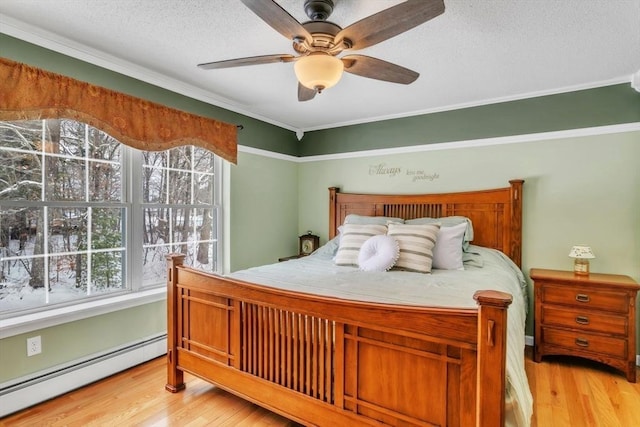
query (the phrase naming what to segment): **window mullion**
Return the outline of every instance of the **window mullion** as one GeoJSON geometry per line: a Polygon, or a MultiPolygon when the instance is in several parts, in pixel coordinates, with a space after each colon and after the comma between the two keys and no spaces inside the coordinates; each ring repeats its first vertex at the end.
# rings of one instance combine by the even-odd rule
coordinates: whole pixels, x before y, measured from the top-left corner
{"type": "MultiPolygon", "coordinates": [[[[45,304],[50,304],[50,290],[49,275],[48,240],[48,207],[43,205],[42,213],[43,233],[43,278],[44,282],[43,284],[45,295],[45,304]]],[[[47,141],[46,140],[46,120],[41,120],[41,149],[39,154],[41,161],[41,202],[46,201],[46,158],[45,153],[47,141]]]]}
{"type": "Polygon", "coordinates": [[[143,261],[143,241],[144,207],[142,193],[143,156],[140,151],[127,147],[124,160],[127,173],[126,177],[128,180],[125,187],[127,194],[124,196],[129,208],[126,215],[127,223],[125,234],[126,245],[127,249],[128,271],[126,276],[132,290],[135,291],[142,289],[142,278],[144,274],[143,261]]]}
{"type": "MultiPolygon", "coordinates": [[[[90,205],[87,209],[87,246],[86,250],[87,264],[86,278],[87,282],[87,288],[86,292],[89,297],[92,293],[92,264],[93,256],[91,248],[92,248],[92,218],[93,210],[90,205]]],[[[89,148],[89,125],[85,123],[84,128],[83,142],[84,154],[84,186],[85,202],[90,202],[90,186],[89,181],[90,177],[89,148]]]]}

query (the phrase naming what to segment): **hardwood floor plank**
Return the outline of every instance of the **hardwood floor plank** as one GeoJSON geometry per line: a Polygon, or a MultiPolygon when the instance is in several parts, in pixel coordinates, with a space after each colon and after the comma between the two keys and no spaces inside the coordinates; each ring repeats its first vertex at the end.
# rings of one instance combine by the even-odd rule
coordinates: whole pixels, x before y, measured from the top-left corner
{"type": "Polygon", "coordinates": [[[571,425],[590,427],[595,425],[595,421],[593,415],[590,411],[588,405],[585,405],[585,390],[577,383],[572,371],[567,369],[560,369],[558,373],[560,382],[562,383],[565,395],[563,397],[563,404],[567,411],[568,419],[571,425]]]}
{"type": "Polygon", "coordinates": [[[640,405],[640,388],[635,384],[629,383],[623,379],[618,378],[613,382],[619,393],[619,400],[616,407],[618,411],[618,417],[622,426],[627,426],[640,425],[640,414],[638,413],[640,405]]]}
{"type": "Polygon", "coordinates": [[[552,413],[551,417],[556,425],[571,425],[567,404],[567,396],[561,374],[560,366],[556,364],[551,366],[550,379],[550,393],[552,397],[551,399],[552,405],[551,404],[552,413]]]}
{"type": "Polygon", "coordinates": [[[539,370],[536,369],[537,365],[530,363],[524,364],[527,369],[527,375],[532,393],[534,397],[534,408],[532,420],[532,425],[549,426],[553,425],[552,402],[550,371],[549,369],[539,370]],[[531,386],[534,382],[535,387],[531,386]]]}
{"type": "MultiPolygon", "coordinates": [[[[191,375],[185,374],[186,389],[178,393],[169,393],[164,388],[166,380],[165,358],[158,358],[116,375],[11,415],[0,420],[0,427],[53,426],[83,427],[89,426],[196,427],[205,426],[228,427],[297,427],[296,423],[241,399],[191,375]]],[[[581,359],[566,357],[545,357],[541,363],[534,363],[528,347],[525,366],[534,399],[534,413],[531,427],[621,427],[640,426],[640,383],[628,383],[623,375],[607,366],[581,359]]]]}

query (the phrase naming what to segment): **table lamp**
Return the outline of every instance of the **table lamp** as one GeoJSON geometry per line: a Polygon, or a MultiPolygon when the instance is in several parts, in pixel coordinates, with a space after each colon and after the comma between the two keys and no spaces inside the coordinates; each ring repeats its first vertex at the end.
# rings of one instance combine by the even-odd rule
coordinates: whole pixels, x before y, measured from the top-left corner
{"type": "Polygon", "coordinates": [[[571,250],[568,257],[574,258],[574,273],[577,275],[589,275],[589,259],[595,258],[591,248],[585,245],[576,245],[571,248],[571,250]]]}

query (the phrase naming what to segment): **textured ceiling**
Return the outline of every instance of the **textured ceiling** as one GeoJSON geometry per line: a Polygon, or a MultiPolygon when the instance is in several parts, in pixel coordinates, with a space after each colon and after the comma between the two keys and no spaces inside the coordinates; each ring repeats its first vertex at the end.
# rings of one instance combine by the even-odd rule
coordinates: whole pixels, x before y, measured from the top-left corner
{"type": "MultiPolygon", "coordinates": [[[[356,53],[373,56],[420,72],[419,80],[407,86],[373,80],[345,73],[339,84],[303,104],[297,101],[297,85],[291,62],[206,71],[195,67],[199,63],[257,55],[294,53],[290,42],[262,21],[239,1],[203,0],[1,0],[0,5],[0,31],[8,34],[225,108],[294,130],[312,130],[442,110],[497,101],[630,81],[631,75],[640,69],[640,0],[444,0],[446,9],[444,14],[410,31],[356,53]]],[[[400,0],[334,0],[336,7],[329,20],[343,27],[381,10],[397,4],[400,0]]],[[[304,22],[303,0],[276,1],[299,21],[304,22]]]]}

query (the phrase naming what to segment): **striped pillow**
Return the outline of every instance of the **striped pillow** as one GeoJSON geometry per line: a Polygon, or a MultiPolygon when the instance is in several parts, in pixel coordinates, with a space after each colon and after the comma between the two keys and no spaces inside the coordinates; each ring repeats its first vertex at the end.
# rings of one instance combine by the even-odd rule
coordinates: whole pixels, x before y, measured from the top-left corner
{"type": "Polygon", "coordinates": [[[387,226],[383,225],[369,224],[344,224],[341,234],[339,248],[335,258],[335,264],[343,266],[358,266],[358,257],[360,249],[364,242],[375,235],[385,235],[387,232],[387,226]]]}
{"type": "Polygon", "coordinates": [[[433,252],[440,226],[439,224],[408,225],[406,224],[388,224],[388,235],[392,236],[398,241],[400,249],[400,254],[394,268],[408,271],[424,273],[430,273],[432,268],[433,252]]]}

